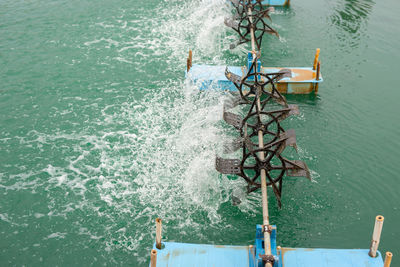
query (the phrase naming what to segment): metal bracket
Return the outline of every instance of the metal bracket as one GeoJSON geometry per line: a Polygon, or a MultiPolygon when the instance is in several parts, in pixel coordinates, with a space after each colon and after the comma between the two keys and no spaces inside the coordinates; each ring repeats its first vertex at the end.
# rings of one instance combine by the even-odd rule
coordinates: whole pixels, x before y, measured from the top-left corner
{"type": "MultiPolygon", "coordinates": [[[[269,225],[262,225],[262,231],[263,233],[267,232],[271,234],[272,230],[274,229],[273,226],[269,225]]],[[[276,227],[275,228],[276,230],[276,227]]]]}
{"type": "Polygon", "coordinates": [[[277,256],[271,255],[265,255],[259,254],[259,257],[263,260],[264,264],[269,263],[273,266],[275,262],[275,261],[279,261],[279,258],[275,257],[277,256]]]}

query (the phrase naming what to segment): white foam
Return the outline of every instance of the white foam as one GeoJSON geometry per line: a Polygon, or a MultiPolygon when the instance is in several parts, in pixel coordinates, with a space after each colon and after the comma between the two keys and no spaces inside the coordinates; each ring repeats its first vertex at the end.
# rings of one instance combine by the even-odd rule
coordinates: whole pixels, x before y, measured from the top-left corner
{"type": "Polygon", "coordinates": [[[65,237],[67,233],[66,233],[57,232],[53,233],[47,236],[46,239],[53,239],[51,238],[61,239],[65,238],[65,237]]]}

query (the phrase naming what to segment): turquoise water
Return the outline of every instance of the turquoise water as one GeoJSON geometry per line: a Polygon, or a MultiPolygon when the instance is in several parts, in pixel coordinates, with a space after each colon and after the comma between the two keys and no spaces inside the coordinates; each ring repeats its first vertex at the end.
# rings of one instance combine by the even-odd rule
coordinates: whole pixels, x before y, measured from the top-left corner
{"type": "MultiPolygon", "coordinates": [[[[149,252],[155,236],[154,218],[161,217],[164,221],[164,239],[171,241],[220,244],[250,244],[254,242],[255,224],[262,222],[259,192],[249,195],[238,208],[231,205],[230,193],[245,184],[214,171],[214,154],[221,154],[223,145],[235,133],[221,121],[224,96],[221,92],[200,93],[184,79],[187,51],[193,49],[195,63],[244,65],[246,46],[232,51],[227,48],[236,36],[222,24],[231,9],[221,0],[125,1],[121,0],[69,1],[18,1],[2,0],[0,6],[0,264],[4,266],[147,266],[149,252]]],[[[270,218],[278,227],[278,243],[282,246],[341,248],[368,248],[375,216],[380,213],[386,217],[379,250],[394,252],[393,266],[399,266],[400,213],[399,178],[400,121],[398,117],[400,41],[400,1],[347,0],[331,1],[293,1],[291,8],[278,9],[272,16],[274,26],[280,34],[280,39],[270,36],[264,39],[262,61],[267,66],[311,66],[316,47],[321,48],[321,62],[324,79],[319,95],[288,97],[289,102],[299,104],[301,115],[284,121],[284,128],[297,130],[298,155],[288,148],[287,157],[304,160],[311,170],[314,182],[299,178],[289,178],[284,181],[282,209],[278,210],[271,190],[270,218]]]]}

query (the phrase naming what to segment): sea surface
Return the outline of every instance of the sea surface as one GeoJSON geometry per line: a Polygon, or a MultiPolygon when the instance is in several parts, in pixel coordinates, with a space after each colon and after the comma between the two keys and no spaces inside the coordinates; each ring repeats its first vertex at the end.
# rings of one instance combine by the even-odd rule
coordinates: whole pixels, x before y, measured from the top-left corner
{"type": "MultiPolygon", "coordinates": [[[[215,154],[222,155],[223,144],[234,137],[235,132],[222,121],[222,105],[227,96],[219,91],[200,92],[186,81],[184,74],[188,50],[193,49],[193,63],[228,65],[245,65],[247,45],[232,50],[228,47],[238,36],[222,23],[233,10],[224,0],[148,0],[144,1],[108,0],[0,0],[0,266],[148,266],[150,252],[155,236],[155,217],[163,218],[163,238],[169,241],[220,244],[253,244],[255,236],[255,225],[262,222],[261,195],[259,191],[246,196],[238,207],[231,204],[231,191],[243,189],[245,184],[241,179],[219,174],[214,168],[215,154]]],[[[400,125],[399,112],[400,90],[400,0],[311,0],[307,1],[293,0],[290,8],[277,8],[271,23],[281,37],[265,36],[262,47],[263,66],[312,66],[315,48],[320,48],[321,69],[324,80],[317,95],[288,96],[288,102],[300,106],[300,115],[283,121],[284,129],[296,129],[299,154],[288,148],[286,157],[304,160],[310,168],[313,180],[289,177],[284,180],[282,210],[278,209],[272,191],[269,192],[271,222],[278,226],[278,245],[289,247],[369,248],[375,216],[380,214],[386,217],[379,251],[395,253],[392,266],[400,266],[400,125]]]]}

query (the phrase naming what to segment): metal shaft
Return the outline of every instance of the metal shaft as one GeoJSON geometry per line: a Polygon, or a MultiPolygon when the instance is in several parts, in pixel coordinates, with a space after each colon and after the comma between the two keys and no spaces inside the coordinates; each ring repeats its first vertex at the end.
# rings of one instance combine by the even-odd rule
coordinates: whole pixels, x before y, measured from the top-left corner
{"type": "MultiPolygon", "coordinates": [[[[261,171],[261,186],[262,198],[263,220],[263,225],[268,226],[269,224],[268,200],[267,193],[266,176],[266,172],[263,168],[261,171]]],[[[271,248],[270,233],[266,231],[264,233],[264,240],[265,254],[267,255],[271,255],[271,248]]],[[[258,131],[259,148],[264,148],[263,136],[263,132],[262,131],[258,131]]],[[[259,154],[260,160],[264,160],[265,159],[265,155],[263,151],[260,151],[259,154]]],[[[261,110],[261,105],[259,97],[257,100],[257,104],[258,110],[261,110]]],[[[265,266],[268,267],[272,267],[271,263],[266,263],[265,266]]]]}
{"type": "MultiPolygon", "coordinates": [[[[263,168],[261,171],[261,186],[262,198],[263,220],[263,225],[268,226],[269,224],[268,201],[267,191],[266,178],[266,172],[263,168]]],[[[271,248],[270,233],[266,231],[264,233],[264,239],[265,255],[271,255],[271,248]]],[[[257,60],[255,53],[255,42],[254,29],[251,25],[250,31],[251,35],[251,41],[253,56],[253,60],[257,60]]],[[[261,130],[258,133],[259,148],[264,148],[263,133],[261,130]]],[[[253,23],[252,14],[251,8],[248,8],[248,13],[249,19],[251,24],[253,23]]],[[[259,96],[256,95],[257,99],[257,109],[261,111],[261,105],[259,96]]],[[[259,154],[260,159],[263,160],[265,159],[265,155],[263,151],[260,151],[259,154]]],[[[272,267],[272,263],[266,263],[264,267],[272,267]]]]}
{"type": "MultiPolygon", "coordinates": [[[[252,50],[254,53],[255,49],[255,41],[254,28],[252,27],[253,21],[251,8],[249,6],[248,10],[248,14],[251,26],[250,24],[250,27],[251,41],[252,50]]],[[[250,0],[249,0],[249,4],[250,4],[250,0]]]]}

